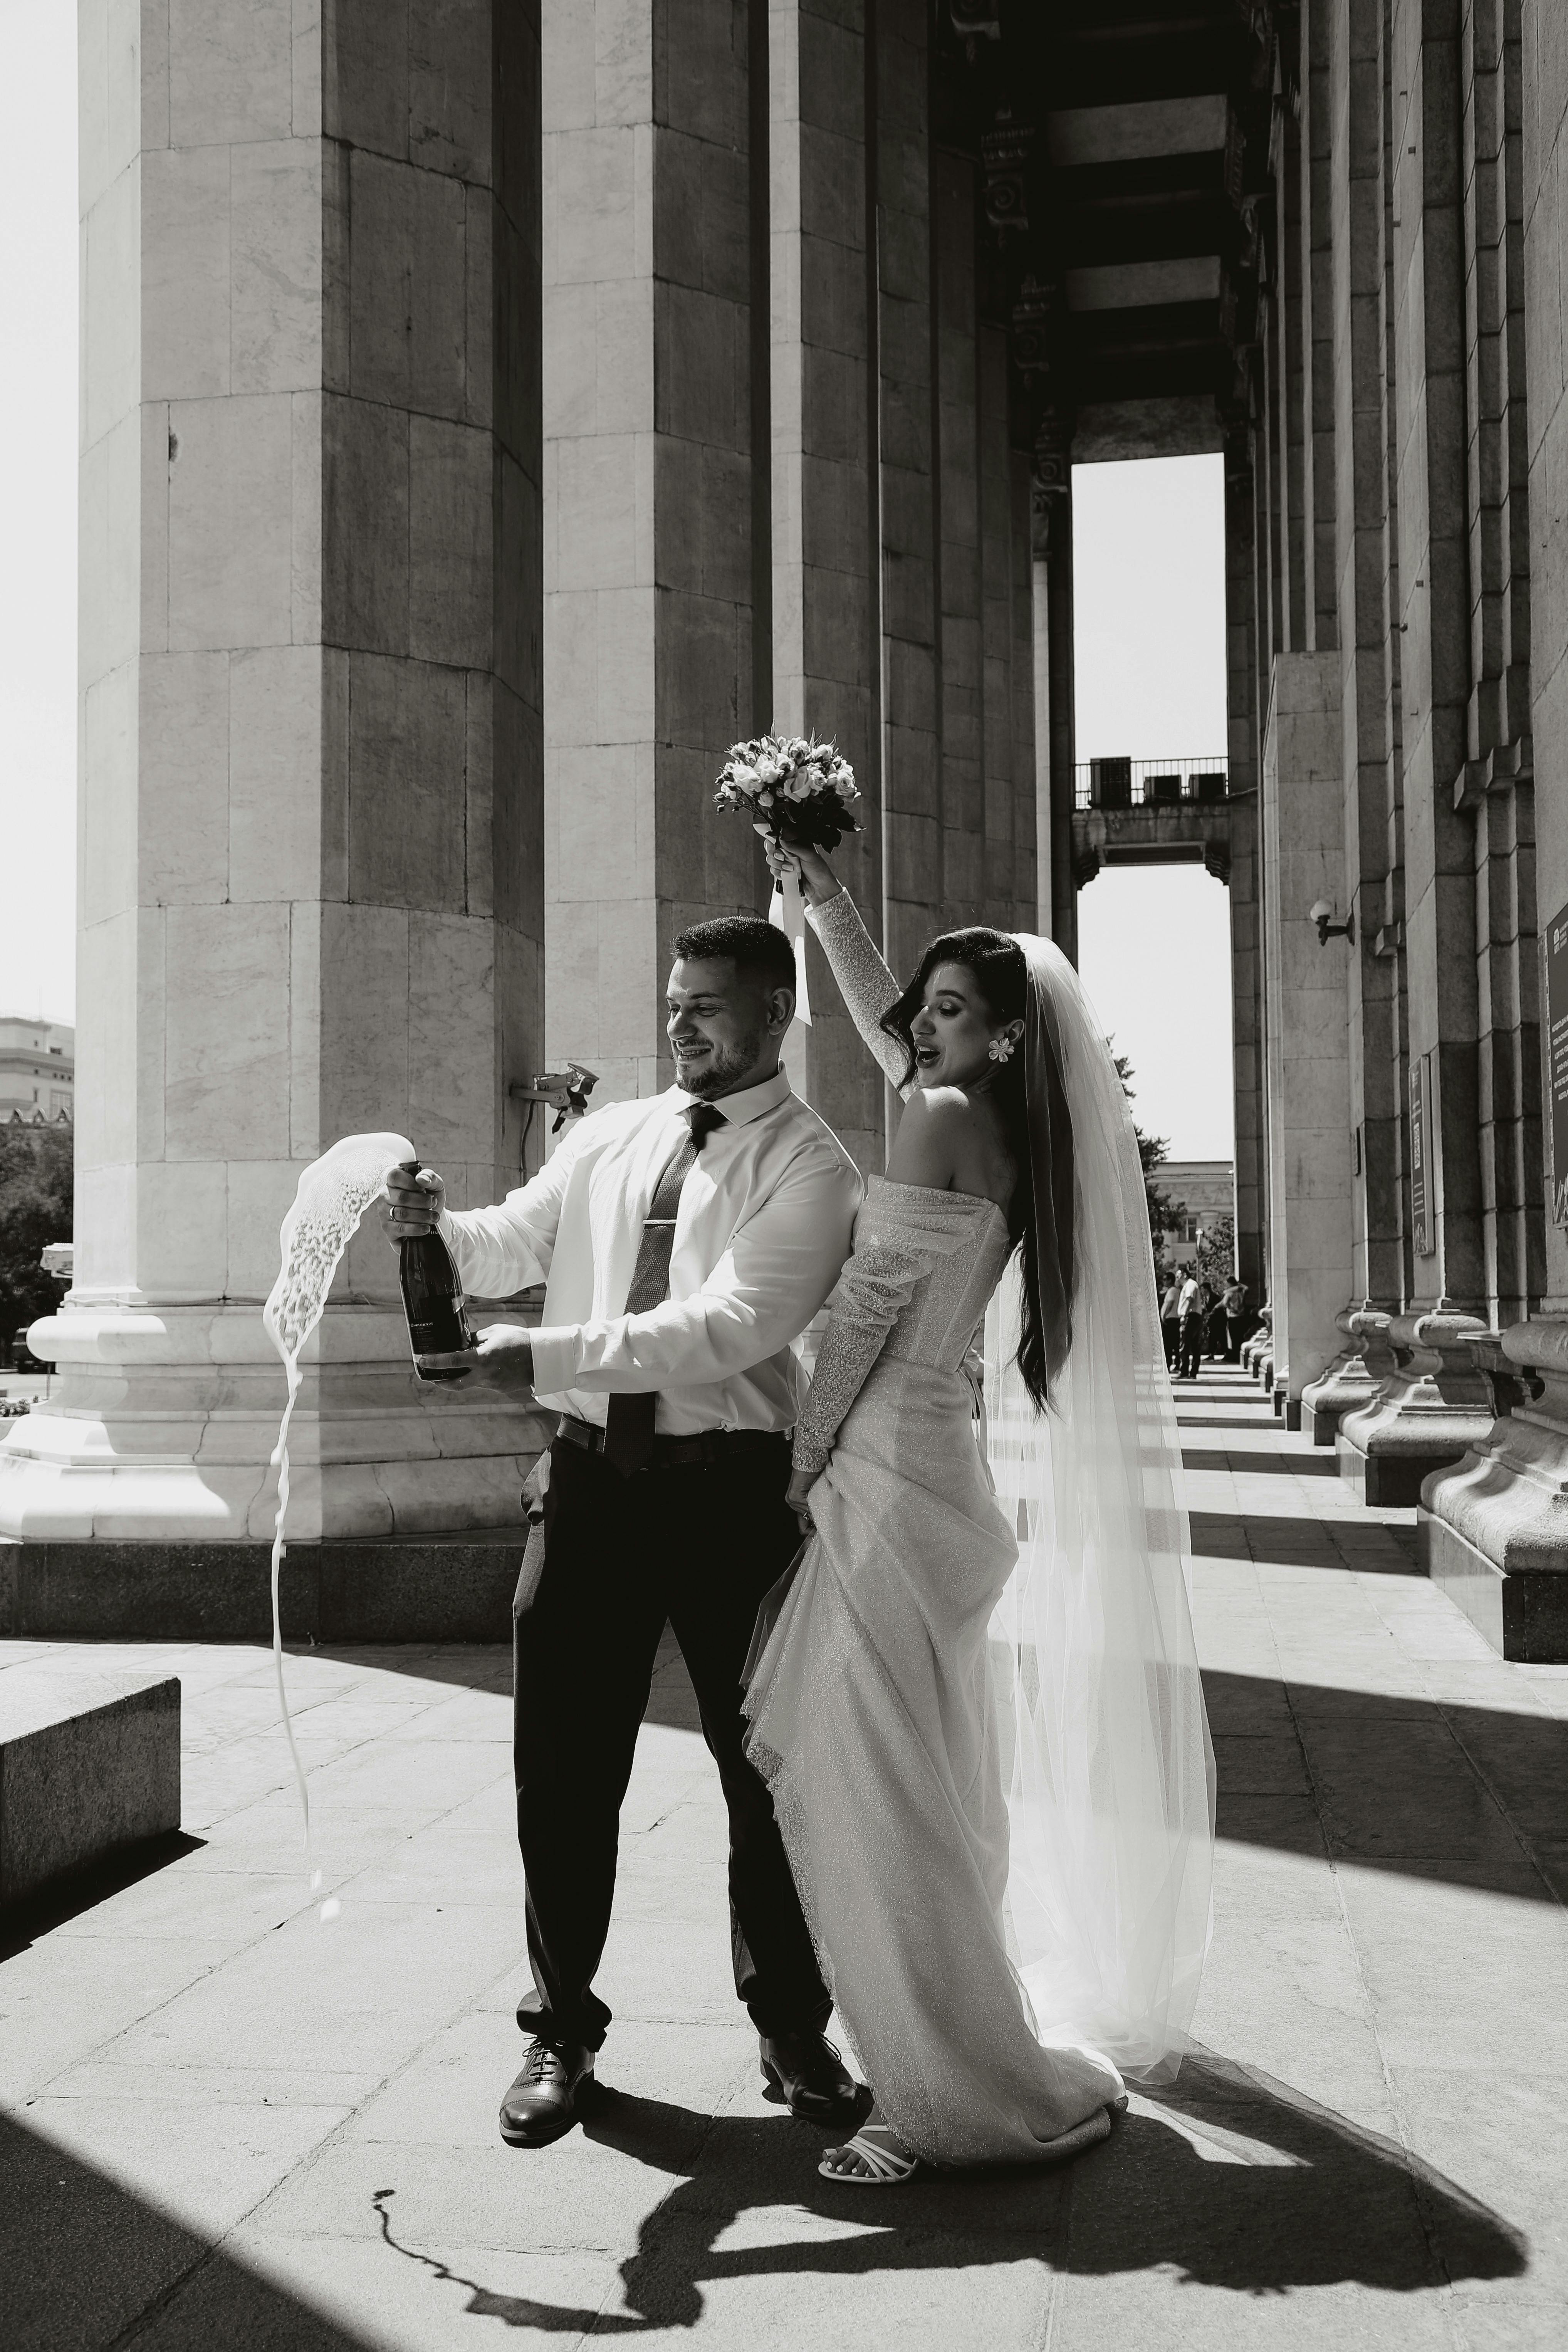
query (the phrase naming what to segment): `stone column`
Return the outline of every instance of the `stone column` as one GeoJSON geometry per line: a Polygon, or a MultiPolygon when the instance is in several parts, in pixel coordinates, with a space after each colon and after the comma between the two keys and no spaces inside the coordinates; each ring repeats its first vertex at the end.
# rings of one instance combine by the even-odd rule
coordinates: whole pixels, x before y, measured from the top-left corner
{"type": "MultiPolygon", "coordinates": [[[[1428,1570],[1507,1658],[1568,1662],[1568,1236],[1554,1216],[1544,1227],[1544,1277],[1538,1307],[1502,1334],[1501,1356],[1538,1393],[1533,1402],[1518,1397],[1454,1467],[1428,1477],[1422,1491],[1422,1526],[1428,1570]]],[[[1542,940],[1568,901],[1568,583],[1556,549],[1563,514],[1568,507],[1568,373],[1557,293],[1567,225],[1561,194],[1568,159],[1568,61],[1552,0],[1521,0],[1520,70],[1523,354],[1528,373],[1528,544],[1538,556],[1531,584],[1529,647],[1536,824],[1536,912],[1542,940]]],[[[1510,568],[1482,581],[1497,593],[1498,652],[1510,642],[1501,625],[1514,604],[1520,548],[1510,534],[1510,568]]],[[[1549,1134],[1542,1149],[1543,1192],[1550,1206],[1568,1171],[1553,1165],[1549,1134]]],[[[1514,383],[1520,322],[1510,301],[1505,345],[1509,383],[1514,383]]],[[[1504,102],[1502,151],[1512,135],[1511,108],[1504,102]]],[[[1506,86],[1515,64],[1499,42],[1506,86]]]]}
{"type": "Polygon", "coordinates": [[[1049,461],[1060,476],[1045,500],[1048,538],[1046,558],[1047,663],[1049,687],[1047,727],[1051,937],[1076,967],[1078,950],[1077,895],[1079,883],[1072,855],[1076,756],[1072,509],[1069,459],[1065,454],[1049,461]]]}
{"type": "MultiPolygon", "coordinates": [[[[277,1492],[268,1465],[284,1385],[258,1313],[278,1267],[278,1229],[302,1166],[345,1132],[399,1129],[447,1176],[457,1202],[491,1199],[519,1174],[522,1126],[509,1094],[541,1061],[537,30],[528,6],[448,12],[413,25],[363,4],[301,15],[227,0],[197,10],[126,12],[90,0],[82,16],[81,857],[76,1283],[33,1344],[61,1370],[48,1406],[12,1427],[0,1461],[0,1529],[22,1538],[21,1588],[61,1594],[70,1630],[141,1630],[143,1580],[160,1578],[157,1629],[253,1627],[277,1492]],[[252,1541],[247,1580],[204,1548],[252,1541]]],[[[540,1444],[539,1418],[421,1390],[409,1367],[392,1255],[376,1231],[353,1246],[310,1354],[294,1441],[296,1534],[374,1538],[519,1524],[518,1478],[540,1444]]]]}
{"type": "Polygon", "coordinates": [[[1268,1152],[1264,1055],[1263,947],[1258,824],[1258,766],[1256,706],[1256,567],[1254,536],[1254,478],[1244,443],[1232,436],[1226,449],[1226,571],[1227,674],[1227,754],[1231,858],[1227,889],[1231,950],[1237,1267],[1255,1308],[1265,1303],[1268,1272],[1268,1152]]]}
{"type": "Polygon", "coordinates": [[[985,899],[987,752],[984,630],[981,372],[977,283],[977,194],[971,159],[943,146],[935,158],[936,285],[941,446],[940,495],[942,678],[942,793],[944,928],[986,921],[985,899]]]}
{"type": "MultiPolygon", "coordinates": [[[[1392,491],[1388,457],[1389,350],[1382,296],[1387,257],[1384,232],[1383,96],[1375,11],[1341,6],[1329,27],[1330,188],[1335,471],[1336,635],[1342,653],[1346,905],[1353,914],[1357,937],[1347,959],[1353,1192],[1352,1296],[1338,1321],[1346,1343],[1341,1357],[1303,1393],[1304,1418],[1317,1444],[1332,1444],[1343,1416],[1372,1403],[1380,1388],[1369,1346],[1403,1303],[1402,1167],[1397,925],[1389,895],[1399,880],[1388,721],[1391,675],[1397,679],[1384,550],[1392,491]]],[[[1310,36],[1316,44],[1323,8],[1316,0],[1310,36]]],[[[1385,1346],[1375,1356],[1381,1370],[1394,1368],[1385,1346]]]]}
{"type": "Polygon", "coordinates": [[[1492,1419],[1491,1392],[1469,1347],[1489,1304],[1479,1077],[1476,844],[1463,789],[1470,688],[1468,531],[1467,515],[1464,188],[1461,149],[1454,135],[1462,112],[1458,14],[1436,16],[1417,0],[1394,0],[1389,26],[1390,173],[1401,659],[1398,679],[1403,753],[1405,961],[1408,1000],[1408,1084],[1404,1111],[1408,1141],[1410,1265],[1406,1313],[1390,1323],[1389,1341],[1408,1359],[1373,1404],[1342,1419],[1338,1439],[1343,1473],[1365,1483],[1367,1500],[1411,1501],[1421,1478],[1485,1436],[1492,1419]],[[1415,1214],[1415,1186],[1426,1188],[1426,1217],[1415,1214]]]}
{"type": "Polygon", "coordinates": [[[1275,1392],[1292,1427],[1300,1424],[1301,1393],[1338,1349],[1335,1317],[1345,1297],[1350,1276],[1350,1165],[1348,1123],[1345,942],[1336,939],[1321,946],[1308,910],[1320,899],[1343,902],[1338,656],[1284,652],[1276,656],[1265,744],[1262,802],[1268,1066],[1271,1279],[1275,1392]]]}
{"type": "MultiPolygon", "coordinates": [[[[876,76],[868,70],[864,0],[770,0],[773,706],[777,728],[833,737],[854,765],[866,804],[865,830],[840,853],[840,866],[874,937],[882,931],[881,589],[876,483],[881,425],[867,174],[875,172],[876,76]]],[[[885,1165],[884,1082],[843,1008],[816,940],[807,936],[813,1021],[797,1081],[868,1172],[885,1165]]]]}
{"type": "Polygon", "coordinates": [[[655,1092],[673,1079],[661,1006],[671,937],[683,922],[765,905],[765,877],[755,836],[742,819],[716,816],[710,792],[729,743],[769,721],[759,702],[752,638],[758,562],[753,437],[754,276],[767,268],[753,235],[748,35],[759,11],[669,9],[644,0],[546,0],[543,19],[543,177],[546,790],[550,1064],[579,1059],[600,1074],[595,1104],[655,1092]]]}
{"type": "Polygon", "coordinates": [[[931,195],[934,164],[930,129],[929,12],[920,0],[878,0],[877,170],[879,192],[878,302],[880,389],[883,781],[889,864],[884,878],[888,960],[900,977],[912,971],[923,945],[942,926],[940,556],[936,478],[939,443],[935,383],[931,195]]]}

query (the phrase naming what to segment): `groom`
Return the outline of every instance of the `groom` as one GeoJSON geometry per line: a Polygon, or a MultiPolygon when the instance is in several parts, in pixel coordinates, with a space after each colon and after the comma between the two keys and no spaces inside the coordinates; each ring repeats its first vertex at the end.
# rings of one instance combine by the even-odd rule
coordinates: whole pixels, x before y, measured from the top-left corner
{"type": "Polygon", "coordinates": [[[621,1804],[667,1618],[689,1667],[727,1802],[735,1988],[759,2030],[763,2075],[795,2115],[838,2127],[858,2121],[858,2090],[823,2032],[830,2009],[765,1787],[743,1754],[742,1670],[760,1600],[786,1567],[801,1535],[784,1497],[802,1374],[789,1347],[826,1300],[848,1251],[861,1181],[826,1124],[793,1093],[778,1055],[795,1005],[794,953],[784,935],[754,917],[698,923],[677,937],[666,1002],[678,1083],[658,1097],[612,1105],[583,1119],[535,1178],[492,1209],[446,1213],[439,1177],[391,1171],[393,1237],[440,1227],[467,1291],[489,1297],[547,1282],[541,1328],[492,1328],[480,1337],[474,1379],[509,1397],[536,1396],[562,1416],[551,1451],[542,1557],[527,1562],[515,1603],[514,1755],[533,1991],[517,2013],[532,2043],[500,2111],[502,2138],[525,2147],[555,2140],[579,2118],[611,2012],[592,1987],[609,1926],[621,1804]]]}

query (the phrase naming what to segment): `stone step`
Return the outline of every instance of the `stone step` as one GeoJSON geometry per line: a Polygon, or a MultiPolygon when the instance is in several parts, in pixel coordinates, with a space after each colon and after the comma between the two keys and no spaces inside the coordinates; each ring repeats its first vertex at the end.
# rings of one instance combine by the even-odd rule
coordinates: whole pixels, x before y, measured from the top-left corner
{"type": "Polygon", "coordinates": [[[23,1662],[0,1672],[0,1908],[36,1896],[55,1883],[121,1850],[179,1829],[181,1814],[180,1684],[177,1677],[132,1674],[95,1675],[23,1662]]]}

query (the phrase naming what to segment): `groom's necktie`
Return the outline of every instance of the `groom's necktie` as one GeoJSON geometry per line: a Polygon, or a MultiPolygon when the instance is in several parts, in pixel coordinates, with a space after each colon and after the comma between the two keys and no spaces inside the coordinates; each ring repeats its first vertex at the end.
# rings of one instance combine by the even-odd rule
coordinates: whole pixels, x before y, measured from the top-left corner
{"type": "MultiPolygon", "coordinates": [[[[669,1271],[679,1199],[686,1180],[709,1134],[725,1123],[724,1114],[711,1103],[700,1102],[682,1113],[690,1131],[676,1150],[661,1173],[644,1223],[638,1252],[624,1311],[627,1316],[647,1313],[668,1296],[669,1271]]],[[[654,1454],[656,1391],[613,1393],[608,1397],[604,1459],[626,1477],[647,1465],[654,1454]]]]}

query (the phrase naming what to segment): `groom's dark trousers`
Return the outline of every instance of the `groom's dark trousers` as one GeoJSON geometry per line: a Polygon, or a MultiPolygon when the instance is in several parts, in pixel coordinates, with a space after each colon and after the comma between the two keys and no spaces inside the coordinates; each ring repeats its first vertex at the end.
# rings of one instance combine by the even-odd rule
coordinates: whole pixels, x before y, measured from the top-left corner
{"type": "Polygon", "coordinates": [[[760,1601],[800,1545],[798,1524],[783,1499],[790,1470],[784,1436],[715,1433],[703,1461],[680,1460],[678,1441],[658,1441],[654,1464],[627,1477],[563,1434],[552,1444],[542,1548],[532,1544],[514,1604],[514,1752],[519,1836],[526,1878],[528,1946],[536,1990],[519,2004],[519,2025],[549,2040],[600,2046],[612,2013],[592,1988],[610,1924],[620,1817],[659,1639],[668,1620],[695,1687],[705,1738],[718,1766],[729,1813],[731,1929],[735,1985],[761,2034],[821,2031],[831,2012],[765,1787],[744,1756],[742,1674],[760,1601]]]}

